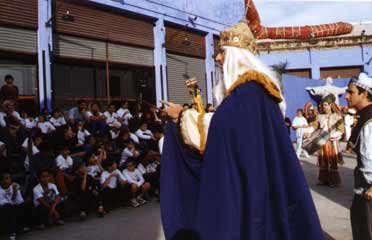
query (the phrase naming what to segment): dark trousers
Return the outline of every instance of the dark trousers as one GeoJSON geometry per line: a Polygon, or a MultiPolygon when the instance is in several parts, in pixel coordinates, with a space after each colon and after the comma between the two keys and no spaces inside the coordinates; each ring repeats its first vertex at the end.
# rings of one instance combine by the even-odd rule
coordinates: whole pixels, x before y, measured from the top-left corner
{"type": "Polygon", "coordinates": [[[147,183],[148,181],[151,185],[151,188],[154,190],[158,189],[160,184],[159,183],[160,179],[160,175],[159,172],[154,172],[152,173],[147,173],[143,175],[144,178],[147,183]]]}
{"type": "Polygon", "coordinates": [[[0,207],[0,222],[2,227],[8,234],[18,232],[16,231],[22,228],[24,224],[23,223],[24,211],[23,205],[5,205],[0,207]]]}
{"type": "Polygon", "coordinates": [[[128,203],[129,202],[130,192],[130,188],[129,184],[124,186],[118,186],[118,187],[114,189],[107,187],[103,189],[102,194],[103,203],[105,210],[109,211],[121,204],[124,205],[128,203]]]}
{"type": "Polygon", "coordinates": [[[353,238],[355,240],[372,240],[372,201],[369,201],[359,195],[354,195],[354,197],[350,212],[351,221],[353,238]]]}
{"type": "Polygon", "coordinates": [[[77,205],[80,211],[88,212],[93,209],[98,207],[98,205],[102,202],[99,195],[98,191],[96,192],[91,191],[87,190],[88,191],[83,191],[75,192],[73,195],[73,199],[77,205]]]}
{"type": "MultiPolygon", "coordinates": [[[[48,224],[49,222],[49,210],[44,205],[40,204],[35,209],[35,219],[37,224],[48,224]]],[[[57,205],[56,209],[60,216],[62,216],[62,204],[58,204],[60,205],[57,205]]]]}

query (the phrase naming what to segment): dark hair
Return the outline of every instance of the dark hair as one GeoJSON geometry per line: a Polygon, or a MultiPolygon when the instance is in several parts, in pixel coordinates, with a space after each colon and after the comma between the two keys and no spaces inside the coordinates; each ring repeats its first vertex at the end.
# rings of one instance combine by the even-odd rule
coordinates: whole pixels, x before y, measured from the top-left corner
{"type": "Polygon", "coordinates": [[[77,103],[79,105],[83,103],[88,103],[84,100],[78,100],[77,103]]]}
{"type": "Polygon", "coordinates": [[[116,105],[115,104],[111,102],[111,103],[108,104],[108,107],[113,106],[116,108],[116,105]]]}
{"type": "Polygon", "coordinates": [[[106,170],[111,167],[114,163],[117,163],[115,161],[111,160],[107,160],[103,162],[103,168],[107,169],[106,170]]]}
{"type": "MultiPolygon", "coordinates": [[[[367,99],[370,101],[372,101],[372,94],[364,89],[356,85],[355,85],[358,90],[358,94],[362,94],[363,92],[367,92],[368,96],[367,94],[367,99]]],[[[358,77],[357,76],[353,76],[350,80],[348,84],[349,87],[350,85],[355,84],[355,83],[358,79],[358,77]]]]}
{"type": "Polygon", "coordinates": [[[358,86],[355,87],[358,89],[358,93],[359,95],[363,93],[363,92],[367,92],[367,99],[370,101],[372,101],[372,94],[366,90],[358,86]]]}
{"type": "Polygon", "coordinates": [[[51,113],[52,115],[58,112],[61,112],[61,109],[57,108],[53,109],[53,111],[51,113]]]}
{"type": "Polygon", "coordinates": [[[129,157],[126,162],[126,166],[128,166],[129,163],[130,165],[130,163],[134,165],[135,167],[135,161],[133,157],[129,157]]]}
{"type": "Polygon", "coordinates": [[[13,76],[9,74],[8,74],[6,75],[5,75],[4,79],[5,81],[9,79],[12,80],[14,80],[13,76]]]}
{"type": "Polygon", "coordinates": [[[189,107],[191,106],[187,103],[185,103],[184,102],[183,107],[187,107],[185,106],[189,107]]]}
{"type": "Polygon", "coordinates": [[[73,172],[76,172],[83,164],[85,167],[85,162],[81,161],[77,161],[75,162],[74,162],[73,166],[72,170],[73,168],[73,172]]]}
{"type": "Polygon", "coordinates": [[[50,172],[51,171],[47,168],[42,168],[44,169],[40,169],[37,174],[37,177],[40,178],[42,174],[46,172],[47,173],[49,174],[50,172]]]}
{"type": "Polygon", "coordinates": [[[10,171],[3,171],[0,175],[0,180],[2,181],[4,177],[8,175],[11,176],[11,175],[10,171]]]}
{"type": "Polygon", "coordinates": [[[296,110],[296,112],[301,112],[303,115],[303,110],[299,108],[299,109],[296,110]]]}

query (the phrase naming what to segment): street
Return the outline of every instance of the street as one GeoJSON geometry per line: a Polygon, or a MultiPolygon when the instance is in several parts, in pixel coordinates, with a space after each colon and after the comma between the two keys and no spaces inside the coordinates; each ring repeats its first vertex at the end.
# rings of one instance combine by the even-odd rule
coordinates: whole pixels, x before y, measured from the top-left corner
{"type": "MultiPolygon", "coordinates": [[[[131,240],[164,240],[161,225],[159,203],[154,200],[152,202],[140,208],[135,208],[118,209],[109,214],[102,219],[91,216],[84,222],[74,219],[67,221],[64,227],[54,227],[41,231],[35,230],[31,233],[20,236],[20,239],[29,240],[102,240],[120,239],[131,240]]],[[[345,164],[339,168],[342,179],[342,185],[337,188],[331,188],[316,185],[318,169],[316,164],[317,162],[315,155],[308,159],[301,159],[301,163],[308,181],[309,186],[311,190],[321,222],[327,240],[351,240],[351,229],[349,217],[349,209],[352,199],[352,186],[353,184],[352,171],[355,165],[355,157],[348,155],[344,158],[345,164]]]]}

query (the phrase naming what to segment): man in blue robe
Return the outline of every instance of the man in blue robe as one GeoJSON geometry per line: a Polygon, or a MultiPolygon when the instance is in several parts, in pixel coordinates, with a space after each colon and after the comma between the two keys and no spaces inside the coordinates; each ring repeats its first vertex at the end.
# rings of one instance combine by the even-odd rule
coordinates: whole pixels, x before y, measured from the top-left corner
{"type": "Polygon", "coordinates": [[[183,111],[181,106],[169,103],[168,114],[176,120],[167,126],[162,159],[161,184],[161,206],[163,227],[167,239],[238,240],[321,240],[323,236],[318,217],[304,175],[285,127],[283,114],[285,106],[277,78],[253,53],[255,49],[254,37],[244,21],[222,32],[220,44],[222,51],[216,58],[223,66],[223,78],[218,83],[214,92],[218,107],[213,116],[193,109],[183,111]]]}

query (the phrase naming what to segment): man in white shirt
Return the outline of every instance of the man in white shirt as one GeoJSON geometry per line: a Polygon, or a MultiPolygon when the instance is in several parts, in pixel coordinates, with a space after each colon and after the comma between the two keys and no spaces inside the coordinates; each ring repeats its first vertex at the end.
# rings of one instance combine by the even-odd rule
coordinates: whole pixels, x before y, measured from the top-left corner
{"type": "Polygon", "coordinates": [[[354,171],[354,197],[350,212],[353,237],[354,240],[372,240],[372,186],[372,78],[367,76],[365,73],[361,73],[358,78],[353,78],[350,80],[345,98],[348,103],[348,107],[356,109],[359,116],[357,124],[351,134],[350,141],[354,150],[357,154],[357,165],[354,171]]]}
{"type": "Polygon", "coordinates": [[[292,126],[295,131],[296,129],[296,153],[298,158],[300,158],[301,154],[304,153],[305,157],[308,158],[309,156],[307,152],[303,149],[302,150],[303,139],[305,135],[306,131],[306,130],[308,127],[308,123],[306,119],[303,115],[303,113],[302,109],[297,109],[296,113],[296,117],[293,119],[292,126]]]}
{"type": "Polygon", "coordinates": [[[20,186],[16,183],[12,183],[11,179],[11,175],[9,173],[5,173],[1,175],[0,190],[0,221],[4,226],[6,231],[9,235],[9,239],[15,239],[16,235],[17,228],[21,226],[23,222],[23,206],[24,200],[21,194],[20,190],[20,186]]]}

